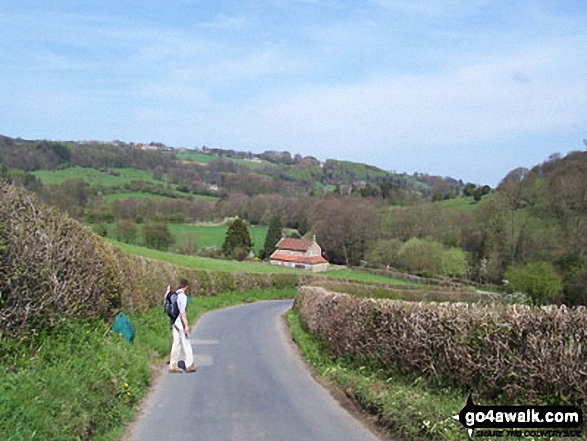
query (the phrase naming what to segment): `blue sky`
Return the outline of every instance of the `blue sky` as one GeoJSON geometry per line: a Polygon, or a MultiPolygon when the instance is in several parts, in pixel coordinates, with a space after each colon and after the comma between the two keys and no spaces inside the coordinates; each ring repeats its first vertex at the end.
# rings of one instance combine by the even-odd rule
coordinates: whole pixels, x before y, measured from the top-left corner
{"type": "Polygon", "coordinates": [[[554,154],[584,149],[587,128],[587,2],[581,1],[387,0],[341,1],[331,0],[253,1],[45,0],[41,1],[1,0],[0,5],[0,134],[27,139],[157,141],[173,146],[230,148],[243,151],[286,150],[304,155],[359,161],[397,172],[422,172],[495,186],[509,171],[520,166],[532,167],[554,154]]]}

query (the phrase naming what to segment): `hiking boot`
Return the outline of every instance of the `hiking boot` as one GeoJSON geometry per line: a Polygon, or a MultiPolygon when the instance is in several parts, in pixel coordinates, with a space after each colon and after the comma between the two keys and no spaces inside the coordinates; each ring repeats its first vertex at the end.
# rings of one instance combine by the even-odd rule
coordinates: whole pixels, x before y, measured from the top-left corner
{"type": "Polygon", "coordinates": [[[195,372],[197,370],[197,366],[194,364],[192,364],[192,365],[187,368],[186,367],[186,372],[195,372]]]}
{"type": "Polygon", "coordinates": [[[183,373],[184,371],[178,367],[170,367],[169,370],[170,373],[183,373]]]}

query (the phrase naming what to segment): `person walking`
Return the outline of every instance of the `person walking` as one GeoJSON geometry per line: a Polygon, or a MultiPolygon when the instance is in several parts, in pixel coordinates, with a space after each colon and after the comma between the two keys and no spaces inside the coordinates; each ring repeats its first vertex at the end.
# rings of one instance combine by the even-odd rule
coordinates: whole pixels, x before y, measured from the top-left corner
{"type": "MultiPolygon", "coordinates": [[[[186,314],[187,302],[187,298],[186,291],[188,287],[188,281],[185,279],[181,279],[177,291],[177,302],[179,311],[179,315],[175,321],[171,324],[173,341],[171,349],[169,371],[173,373],[183,373],[184,371],[178,367],[178,363],[180,359],[180,354],[183,353],[186,368],[185,372],[194,372],[197,368],[194,363],[194,359],[191,344],[189,340],[189,327],[186,314]]],[[[168,286],[165,296],[170,292],[170,286],[168,286]]]]}

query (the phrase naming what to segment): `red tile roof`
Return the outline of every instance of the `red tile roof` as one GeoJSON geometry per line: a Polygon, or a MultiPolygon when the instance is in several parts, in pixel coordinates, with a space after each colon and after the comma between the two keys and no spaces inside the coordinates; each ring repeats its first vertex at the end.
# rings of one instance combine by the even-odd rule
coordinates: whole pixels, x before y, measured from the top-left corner
{"type": "Polygon", "coordinates": [[[277,260],[287,262],[306,264],[311,264],[311,265],[324,263],[328,263],[326,259],[319,255],[309,256],[304,256],[282,253],[276,251],[271,255],[270,260],[277,260]]]}
{"type": "Polygon", "coordinates": [[[312,246],[314,242],[309,240],[298,239],[290,238],[285,238],[280,240],[277,244],[277,249],[295,251],[302,252],[306,252],[312,246]]]}

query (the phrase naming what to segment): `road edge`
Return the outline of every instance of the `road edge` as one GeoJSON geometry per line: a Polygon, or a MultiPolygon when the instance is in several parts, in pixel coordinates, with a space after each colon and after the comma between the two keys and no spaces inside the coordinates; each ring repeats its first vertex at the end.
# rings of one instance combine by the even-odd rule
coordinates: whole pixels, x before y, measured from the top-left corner
{"type": "Polygon", "coordinates": [[[377,417],[369,414],[362,408],[358,402],[348,395],[339,387],[325,377],[319,374],[316,368],[305,359],[294,339],[291,329],[288,325],[285,314],[289,311],[285,311],[281,316],[281,326],[286,338],[287,343],[306,368],[314,380],[328,392],[350,416],[356,420],[366,429],[381,441],[403,441],[387,431],[377,423],[377,417]]]}

